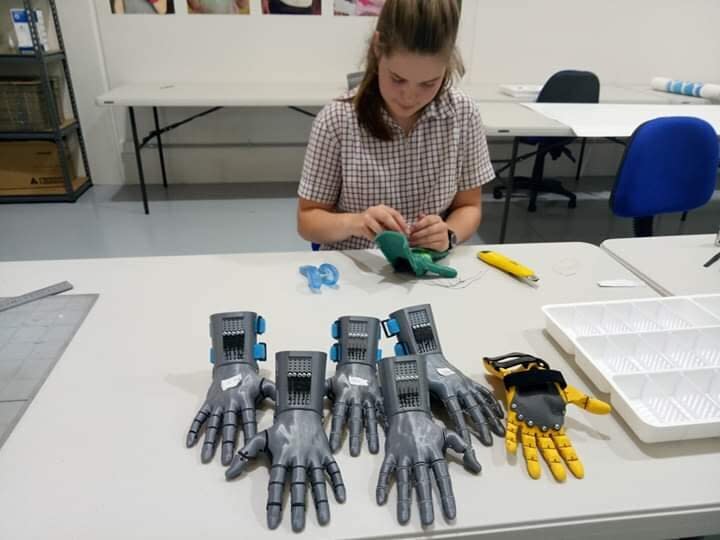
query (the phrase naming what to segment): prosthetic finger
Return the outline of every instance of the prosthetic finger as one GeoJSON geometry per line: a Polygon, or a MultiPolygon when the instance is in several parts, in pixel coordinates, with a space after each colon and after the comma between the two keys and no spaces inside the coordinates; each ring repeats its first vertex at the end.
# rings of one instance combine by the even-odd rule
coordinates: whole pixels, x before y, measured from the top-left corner
{"type": "Polygon", "coordinates": [[[564,390],[565,399],[569,402],[585,410],[594,414],[608,414],[611,410],[611,406],[605,402],[588,396],[573,386],[567,385],[564,390]]]}
{"type": "Polygon", "coordinates": [[[258,453],[267,449],[267,432],[262,432],[257,434],[243,446],[238,453],[233,459],[225,474],[226,479],[229,480],[241,475],[245,467],[249,461],[256,458],[258,453]]]}
{"type": "Polygon", "coordinates": [[[445,447],[451,448],[458,453],[463,453],[463,463],[466,469],[477,474],[481,471],[481,466],[477,459],[473,448],[468,444],[456,433],[450,430],[444,430],[445,447]]]}
{"type": "MultiPolygon", "coordinates": [[[[236,412],[232,410],[228,410],[223,414],[222,429],[221,465],[227,466],[230,462],[232,460],[235,449],[238,417],[236,412]]],[[[249,440],[249,437],[244,440],[249,440]]]]}
{"type": "Polygon", "coordinates": [[[465,411],[469,414],[473,421],[474,426],[477,432],[477,436],[483,445],[488,446],[492,446],[492,438],[486,417],[482,408],[469,391],[468,392],[461,394],[460,397],[465,407],[465,411]]]}
{"type": "Polygon", "coordinates": [[[346,403],[342,401],[336,401],[333,406],[331,425],[331,431],[329,440],[331,449],[334,453],[340,448],[342,440],[342,435],[345,423],[347,407],[346,403]]]}
{"type": "Polygon", "coordinates": [[[355,457],[360,454],[361,444],[362,420],[362,408],[361,404],[353,401],[349,407],[350,412],[349,417],[349,428],[350,436],[349,434],[350,452],[351,456],[355,457]]]}
{"type": "Polygon", "coordinates": [[[366,431],[366,436],[369,452],[376,455],[379,451],[379,442],[376,411],[375,406],[369,402],[364,403],[364,412],[366,431]]]}
{"type": "Polygon", "coordinates": [[[433,523],[434,519],[433,503],[432,498],[432,490],[427,465],[425,462],[416,462],[413,467],[413,478],[415,485],[418,504],[418,509],[422,525],[427,526],[433,523]]]}
{"type": "Polygon", "coordinates": [[[389,481],[390,475],[395,471],[395,458],[391,455],[386,455],[379,472],[376,490],[376,501],[378,505],[383,505],[386,503],[389,489],[389,481]]]}
{"type": "Polygon", "coordinates": [[[534,433],[528,432],[521,428],[520,431],[522,447],[528,473],[533,479],[539,479],[541,475],[541,469],[539,464],[536,439],[534,433]]]}
{"type": "Polygon", "coordinates": [[[519,426],[517,422],[516,415],[512,410],[508,415],[507,423],[507,427],[505,435],[505,445],[508,452],[512,454],[516,453],[518,442],[517,435],[518,437],[519,426]]]}
{"type": "Polygon", "coordinates": [[[566,478],[566,472],[561,457],[555,444],[549,433],[537,432],[536,437],[537,445],[544,459],[548,465],[554,478],[558,481],[563,482],[566,478]]]}
{"type": "Polygon", "coordinates": [[[455,500],[447,463],[444,458],[438,458],[433,461],[431,465],[439,490],[444,516],[449,520],[455,519],[456,515],[456,504],[455,500]]]}
{"type": "Polygon", "coordinates": [[[490,408],[493,413],[501,420],[504,416],[504,412],[502,407],[499,401],[492,393],[489,389],[482,385],[475,383],[473,387],[475,393],[479,395],[478,399],[482,398],[482,399],[490,408]]]}
{"type": "Polygon", "coordinates": [[[584,468],[578,457],[570,440],[562,429],[559,433],[551,433],[551,436],[556,448],[565,462],[568,468],[575,477],[580,479],[584,477],[584,468]]]}
{"type": "Polygon", "coordinates": [[[456,430],[467,444],[471,444],[470,434],[465,421],[462,409],[456,396],[451,396],[443,401],[448,414],[456,430]]]}
{"type": "Polygon", "coordinates": [[[248,397],[243,394],[240,398],[240,414],[244,436],[244,440],[248,440],[256,434],[257,430],[256,409],[253,401],[248,397]]]}
{"type": "Polygon", "coordinates": [[[330,477],[336,500],[339,502],[345,502],[346,498],[346,491],[340,470],[334,459],[328,457],[326,460],[325,467],[327,472],[330,477]]]}
{"type": "Polygon", "coordinates": [[[294,465],[291,470],[291,522],[293,531],[298,532],[304,529],[305,523],[306,497],[306,470],[304,465],[294,465]]]}
{"type": "Polygon", "coordinates": [[[271,529],[277,528],[281,521],[282,515],[282,503],[284,490],[287,474],[287,467],[283,464],[272,464],[268,486],[268,495],[266,509],[268,527],[271,529]]]}
{"type": "Polygon", "coordinates": [[[398,466],[396,471],[397,487],[397,519],[400,524],[405,524],[409,521],[411,513],[411,494],[410,471],[410,465],[409,460],[405,460],[398,466]]]}
{"type": "Polygon", "coordinates": [[[187,434],[186,441],[186,446],[189,448],[195,445],[198,440],[198,435],[200,430],[210,414],[212,409],[208,403],[205,403],[195,417],[187,434]]]}
{"type": "Polygon", "coordinates": [[[330,521],[330,512],[325,477],[325,471],[323,467],[318,465],[312,465],[310,469],[310,480],[312,488],[312,493],[319,524],[324,525],[330,521]]]}
{"type": "Polygon", "coordinates": [[[204,464],[210,462],[215,452],[217,435],[221,424],[223,413],[223,408],[216,408],[210,415],[206,429],[205,438],[201,453],[201,460],[204,464]]]}

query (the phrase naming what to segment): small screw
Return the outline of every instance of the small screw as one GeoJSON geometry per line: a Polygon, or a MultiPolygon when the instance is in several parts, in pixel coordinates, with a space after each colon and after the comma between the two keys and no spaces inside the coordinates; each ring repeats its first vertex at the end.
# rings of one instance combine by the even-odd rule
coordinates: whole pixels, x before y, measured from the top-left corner
{"type": "Polygon", "coordinates": [[[527,423],[528,426],[532,427],[534,424],[535,423],[531,420],[528,420],[527,423]]]}
{"type": "Polygon", "coordinates": [[[554,429],[559,431],[561,427],[560,424],[555,424],[553,427],[554,429]]]}
{"type": "Polygon", "coordinates": [[[522,421],[524,419],[524,415],[520,414],[518,414],[517,418],[522,421]]]}
{"type": "Polygon", "coordinates": [[[516,403],[512,403],[511,406],[512,409],[517,409],[517,405],[516,403]]]}
{"type": "Polygon", "coordinates": [[[548,430],[548,427],[543,425],[542,427],[541,425],[541,430],[544,432],[548,430]]]}

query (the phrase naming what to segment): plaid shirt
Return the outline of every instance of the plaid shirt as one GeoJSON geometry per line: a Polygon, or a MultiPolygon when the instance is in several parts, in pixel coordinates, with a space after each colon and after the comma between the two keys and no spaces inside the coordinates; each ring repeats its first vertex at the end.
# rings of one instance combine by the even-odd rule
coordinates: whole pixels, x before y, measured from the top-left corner
{"type": "MultiPolygon", "coordinates": [[[[321,203],[333,205],[338,212],[360,213],[372,206],[383,204],[396,209],[411,226],[421,213],[445,216],[457,192],[477,188],[495,177],[478,108],[472,99],[453,87],[439,96],[425,108],[410,135],[406,136],[401,128],[383,108],[384,118],[394,135],[392,141],[383,141],[375,138],[359,125],[352,102],[335,101],[325,106],[314,121],[305,158],[298,194],[302,198],[321,203]]],[[[353,236],[343,241],[328,245],[322,245],[323,249],[364,249],[374,247],[374,243],[364,238],[353,236]]]]}

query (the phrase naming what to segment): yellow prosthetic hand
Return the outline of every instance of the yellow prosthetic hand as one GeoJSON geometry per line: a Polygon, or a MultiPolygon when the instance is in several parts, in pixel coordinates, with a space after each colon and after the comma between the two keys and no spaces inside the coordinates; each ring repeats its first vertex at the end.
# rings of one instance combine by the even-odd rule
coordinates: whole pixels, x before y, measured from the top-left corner
{"type": "Polygon", "coordinates": [[[512,353],[483,360],[487,371],[502,380],[506,390],[506,401],[508,410],[505,440],[507,450],[514,455],[520,438],[529,475],[536,480],[541,477],[541,471],[538,455],[539,450],[557,481],[563,481],[567,478],[563,461],[575,477],[583,479],[584,469],[566,433],[564,425],[567,403],[573,404],[595,414],[608,414],[611,410],[610,404],[590,397],[574,387],[567,385],[561,373],[551,369],[544,360],[524,353],[512,353]]]}

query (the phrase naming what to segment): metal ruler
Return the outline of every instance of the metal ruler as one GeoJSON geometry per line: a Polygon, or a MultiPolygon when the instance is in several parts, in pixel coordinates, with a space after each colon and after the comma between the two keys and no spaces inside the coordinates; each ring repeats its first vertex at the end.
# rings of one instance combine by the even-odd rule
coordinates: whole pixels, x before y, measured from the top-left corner
{"type": "Polygon", "coordinates": [[[67,280],[59,283],[43,288],[15,297],[0,299],[0,312],[25,304],[50,296],[65,292],[74,288],[67,280]]]}

